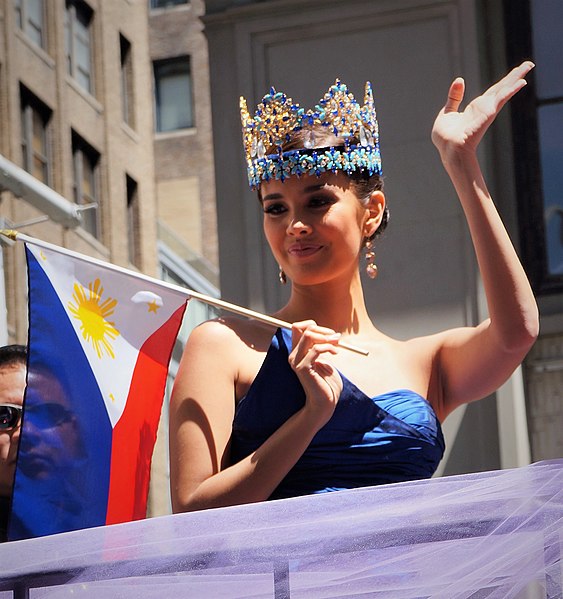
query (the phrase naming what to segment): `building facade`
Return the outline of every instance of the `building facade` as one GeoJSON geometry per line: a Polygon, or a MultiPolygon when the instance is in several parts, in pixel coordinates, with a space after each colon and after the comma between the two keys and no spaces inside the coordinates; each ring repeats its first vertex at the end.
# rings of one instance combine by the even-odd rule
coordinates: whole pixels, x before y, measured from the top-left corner
{"type": "MultiPolygon", "coordinates": [[[[4,0],[1,5],[0,72],[1,83],[0,112],[0,151],[4,157],[82,208],[82,225],[72,230],[49,221],[25,225],[42,214],[32,204],[8,190],[2,192],[1,215],[5,222],[33,236],[124,266],[132,267],[154,276],[157,272],[156,229],[157,206],[155,200],[151,74],[148,52],[148,9],[145,3],[65,1],[41,2],[4,0]]],[[[26,313],[26,281],[21,252],[16,248],[5,252],[8,340],[25,343],[27,336],[26,313]]]]}

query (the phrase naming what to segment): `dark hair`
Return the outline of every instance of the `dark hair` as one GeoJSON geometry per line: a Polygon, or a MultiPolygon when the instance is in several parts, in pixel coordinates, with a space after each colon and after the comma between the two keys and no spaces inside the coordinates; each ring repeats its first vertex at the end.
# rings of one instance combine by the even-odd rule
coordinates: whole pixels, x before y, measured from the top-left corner
{"type": "MultiPolygon", "coordinates": [[[[281,152],[304,148],[306,138],[310,137],[310,131],[313,130],[314,141],[310,149],[317,149],[329,147],[345,146],[345,140],[332,134],[326,126],[316,123],[310,129],[295,131],[291,134],[290,140],[283,144],[281,148],[281,152]]],[[[371,175],[366,171],[355,171],[348,175],[352,190],[360,202],[365,205],[369,197],[374,191],[383,190],[384,185],[382,176],[375,174],[371,175]]],[[[386,204],[380,226],[370,239],[373,239],[383,233],[389,221],[390,215],[388,208],[386,204]]],[[[275,154],[279,152],[278,146],[271,146],[267,148],[267,154],[275,154]]],[[[360,139],[353,137],[347,140],[350,145],[360,145],[360,139]]],[[[260,188],[257,195],[261,201],[260,188]]]]}
{"type": "Polygon", "coordinates": [[[23,345],[14,344],[0,347],[0,367],[19,365],[27,366],[27,348],[23,345]]]}

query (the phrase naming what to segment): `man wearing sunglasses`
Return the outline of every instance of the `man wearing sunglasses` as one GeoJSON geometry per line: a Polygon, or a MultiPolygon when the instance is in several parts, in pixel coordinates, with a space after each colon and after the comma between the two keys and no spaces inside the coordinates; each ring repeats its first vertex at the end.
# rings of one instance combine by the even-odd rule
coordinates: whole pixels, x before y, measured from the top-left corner
{"type": "Polygon", "coordinates": [[[0,542],[6,540],[6,531],[9,513],[21,424],[22,407],[26,381],[27,352],[25,346],[19,345],[9,345],[0,348],[0,542]]]}

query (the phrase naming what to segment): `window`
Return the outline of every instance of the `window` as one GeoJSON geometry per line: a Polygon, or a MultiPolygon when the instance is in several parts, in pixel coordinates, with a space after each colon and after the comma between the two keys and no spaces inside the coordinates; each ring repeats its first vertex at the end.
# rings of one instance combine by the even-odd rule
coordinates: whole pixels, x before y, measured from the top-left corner
{"type": "Polygon", "coordinates": [[[563,172],[563,77],[563,37],[560,32],[563,19],[563,3],[559,0],[505,0],[508,58],[513,65],[526,58],[532,58],[537,66],[528,77],[530,84],[524,94],[519,94],[511,101],[513,118],[518,198],[523,259],[535,289],[539,293],[563,292],[563,172]]]}
{"type": "Polygon", "coordinates": [[[140,266],[140,251],[139,236],[140,230],[139,213],[138,190],[137,182],[126,174],[127,213],[128,252],[129,262],[136,266],[140,266]]]}
{"type": "Polygon", "coordinates": [[[67,0],[65,15],[65,47],[68,73],[75,79],[82,88],[93,94],[91,44],[91,26],[93,18],[93,12],[87,4],[79,0],[67,0]]]}
{"type": "Polygon", "coordinates": [[[150,0],[150,9],[164,8],[172,6],[187,4],[189,0],[150,0]]]}
{"type": "Polygon", "coordinates": [[[46,48],[45,31],[45,25],[44,4],[44,0],[14,0],[16,15],[16,22],[19,28],[36,44],[42,48],[46,48]]]}
{"type": "Polygon", "coordinates": [[[99,190],[98,173],[99,153],[97,152],[81,138],[73,132],[72,137],[73,166],[74,184],[74,199],[76,203],[84,206],[88,206],[82,213],[83,220],[82,227],[95,237],[100,238],[99,209],[99,190]]]}
{"type": "Polygon", "coordinates": [[[191,77],[189,57],[183,57],[154,63],[156,122],[156,131],[163,132],[194,127],[191,77]]]}
{"type": "Polygon", "coordinates": [[[121,81],[122,117],[124,122],[134,128],[134,108],[133,85],[132,58],[131,44],[124,36],[120,34],[120,59],[121,81]]]}
{"type": "Polygon", "coordinates": [[[50,185],[49,136],[48,125],[52,112],[48,107],[22,86],[20,90],[21,104],[21,123],[23,168],[45,184],[50,185]]]}

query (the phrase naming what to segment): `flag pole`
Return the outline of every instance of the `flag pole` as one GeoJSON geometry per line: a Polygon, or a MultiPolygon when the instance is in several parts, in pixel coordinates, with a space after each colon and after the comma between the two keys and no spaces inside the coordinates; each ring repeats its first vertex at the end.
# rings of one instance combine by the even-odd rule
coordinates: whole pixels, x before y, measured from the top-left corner
{"type": "MultiPolygon", "coordinates": [[[[254,311],[186,288],[117,266],[107,262],[81,254],[23,234],[18,231],[9,229],[0,229],[0,235],[14,241],[22,241],[60,253],[66,254],[82,260],[134,278],[140,279],[185,295],[189,298],[195,299],[224,310],[274,326],[291,330],[292,324],[283,320],[254,311]]],[[[369,355],[368,351],[340,340],[337,345],[342,348],[365,356],[369,355]]]]}

